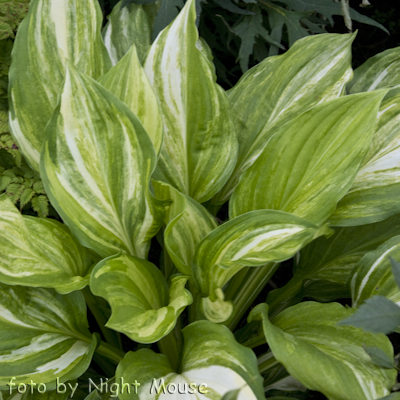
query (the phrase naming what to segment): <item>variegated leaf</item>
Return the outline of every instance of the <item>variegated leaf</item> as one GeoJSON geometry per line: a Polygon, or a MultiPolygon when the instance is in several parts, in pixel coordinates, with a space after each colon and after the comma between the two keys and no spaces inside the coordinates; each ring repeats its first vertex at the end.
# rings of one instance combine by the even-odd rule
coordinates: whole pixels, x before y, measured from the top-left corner
{"type": "MultiPolygon", "coordinates": [[[[326,226],[319,228],[305,220],[288,213],[272,210],[259,210],[242,215],[220,226],[203,239],[197,249],[193,266],[193,274],[196,285],[203,298],[202,303],[203,312],[208,319],[214,322],[224,322],[232,312],[232,307],[230,303],[224,302],[223,287],[236,273],[246,266],[260,266],[270,262],[278,262],[288,259],[313,239],[325,234],[330,234],[331,230],[326,226]]],[[[275,265],[271,263],[271,269],[275,265]]]]}
{"type": "Polygon", "coordinates": [[[121,400],[154,400],[164,398],[174,398],[173,393],[181,400],[191,400],[204,399],[221,400],[222,396],[231,390],[241,388],[237,400],[265,400],[262,384],[262,379],[258,371],[255,354],[249,349],[237,343],[232,333],[225,326],[217,325],[207,321],[198,321],[183,329],[184,341],[183,354],[179,373],[173,370],[167,358],[148,349],[128,353],[118,366],[116,374],[116,382],[136,382],[142,382],[136,395],[132,389],[130,396],[127,392],[118,394],[121,400]]]}
{"type": "Polygon", "coordinates": [[[277,360],[282,363],[291,375],[309,389],[321,392],[330,400],[375,400],[390,393],[391,388],[395,382],[397,373],[395,369],[387,369],[376,366],[365,351],[362,345],[379,347],[393,361],[393,348],[388,338],[384,335],[365,332],[360,329],[349,326],[337,326],[338,322],[352,314],[354,312],[337,303],[324,304],[312,302],[304,302],[286,310],[273,319],[273,324],[268,319],[268,304],[261,304],[252,310],[248,321],[261,320],[266,340],[277,360]]]}
{"type": "Polygon", "coordinates": [[[400,304],[400,290],[393,275],[390,257],[396,260],[400,260],[400,236],[395,236],[385,242],[375,250],[368,253],[360,260],[354,269],[350,280],[350,284],[353,303],[353,307],[357,307],[362,304],[365,300],[376,295],[384,296],[396,303],[400,304]]]}
{"type": "Polygon", "coordinates": [[[186,275],[192,275],[192,262],[198,245],[211,231],[215,229],[218,225],[213,216],[200,204],[186,195],[180,192],[169,185],[158,181],[153,181],[153,186],[157,197],[162,200],[167,201],[173,201],[166,214],[165,223],[167,226],[164,232],[164,242],[169,255],[179,271],[186,275]]]}
{"type": "Polygon", "coordinates": [[[166,280],[160,270],[150,262],[126,255],[120,254],[106,259],[97,264],[92,273],[91,277],[90,286],[93,293],[104,298],[110,303],[112,311],[111,317],[105,326],[125,334],[133,340],[140,343],[153,343],[167,335],[174,327],[179,316],[187,305],[192,304],[192,296],[185,288],[188,277],[181,275],[174,275],[171,279],[170,289],[166,280]]]}
{"type": "Polygon", "coordinates": [[[301,250],[298,263],[295,267],[292,279],[284,286],[269,293],[267,299],[270,315],[275,315],[285,308],[300,301],[304,297],[311,297],[319,301],[325,302],[347,297],[351,297],[350,290],[347,283],[353,269],[365,254],[375,249],[387,240],[400,233],[400,214],[384,221],[359,227],[335,228],[335,234],[328,238],[320,237],[301,250]]]}
{"type": "Polygon", "coordinates": [[[390,49],[386,50],[370,58],[363,64],[354,71],[354,79],[348,84],[347,89],[350,93],[356,93],[370,91],[378,89],[396,86],[400,85],[400,47],[390,49]]]}
{"type": "Polygon", "coordinates": [[[231,177],[223,189],[214,198],[213,203],[222,204],[229,198],[243,172],[254,163],[275,131],[294,117],[316,105],[340,96],[345,85],[352,78],[351,59],[351,45],[355,35],[339,35],[327,34],[312,36],[298,40],[285,54],[274,57],[268,57],[262,62],[245,73],[236,86],[228,92],[238,131],[239,149],[238,161],[231,177]]]}
{"type": "Polygon", "coordinates": [[[160,109],[157,98],[138,58],[135,45],[134,44],[124,57],[109,71],[99,79],[100,83],[109,90],[127,105],[140,120],[150,137],[158,154],[162,146],[163,134],[163,123],[160,109]]]}
{"type": "Polygon", "coordinates": [[[233,194],[230,204],[230,216],[234,217],[252,210],[263,209],[272,209],[290,212],[318,225],[324,222],[335,209],[337,203],[344,195],[350,187],[368,149],[374,132],[380,103],[386,91],[379,91],[342,97],[319,105],[293,119],[281,128],[271,139],[255,163],[243,174],[240,182],[233,194]]]}
{"type": "Polygon", "coordinates": [[[56,106],[59,93],[64,79],[65,63],[67,59],[72,63],[82,72],[96,79],[105,73],[112,66],[108,54],[101,37],[102,14],[97,0],[87,0],[83,2],[79,0],[38,0],[31,3],[28,15],[19,28],[13,52],[13,58],[9,76],[10,80],[9,94],[10,98],[10,125],[11,131],[26,159],[35,170],[39,170],[40,153],[44,137],[45,128],[56,106]]]}
{"type": "Polygon", "coordinates": [[[398,199],[400,192],[400,89],[392,89],[385,98],[380,107],[378,125],[369,149],[353,183],[348,192],[339,202],[335,211],[330,219],[331,224],[337,226],[347,226],[362,225],[383,220],[393,215],[400,213],[400,205],[398,199]]]}
{"type": "Polygon", "coordinates": [[[0,198],[0,282],[12,285],[20,285],[36,287],[47,287],[56,289],[60,293],[68,293],[75,290],[80,290],[89,284],[89,270],[92,263],[91,257],[87,249],[80,245],[70,233],[66,226],[54,220],[27,216],[22,216],[18,210],[4,193],[0,198]]]}
{"type": "Polygon", "coordinates": [[[149,190],[149,180],[155,166],[156,154],[151,141],[140,122],[124,103],[102,86],[90,78],[79,73],[72,65],[68,65],[65,84],[60,98],[60,102],[47,128],[47,137],[43,147],[41,174],[48,195],[53,205],[79,241],[105,258],[121,251],[143,258],[147,255],[150,240],[157,232],[162,222],[161,209],[149,190]]]}
{"type": "Polygon", "coordinates": [[[27,384],[32,380],[37,383],[44,383],[49,391],[56,388],[56,378],[60,383],[75,379],[82,375],[89,365],[96,347],[96,337],[91,338],[90,333],[87,328],[86,306],[82,293],[76,291],[64,296],[57,294],[54,290],[39,288],[30,288],[0,284],[0,390],[10,389],[7,385],[14,376],[16,384],[22,383],[27,384]]]}
{"type": "Polygon", "coordinates": [[[110,56],[113,65],[116,65],[129,50],[134,43],[136,45],[139,58],[142,61],[150,46],[151,42],[151,20],[146,10],[149,6],[154,8],[154,5],[146,5],[131,3],[127,6],[123,6],[124,1],[120,0],[114,7],[111,14],[108,17],[108,22],[104,28],[102,33],[106,47],[110,56]]]}
{"type": "Polygon", "coordinates": [[[215,83],[215,75],[209,60],[204,54],[204,46],[199,45],[196,24],[195,0],[189,0],[173,23],[163,30],[152,45],[145,60],[145,70],[160,102],[164,123],[164,142],[158,166],[154,175],[155,179],[168,183],[177,189],[193,198],[200,203],[207,201],[220,190],[230,176],[236,162],[237,144],[235,129],[231,116],[229,100],[223,89],[215,83]]]}

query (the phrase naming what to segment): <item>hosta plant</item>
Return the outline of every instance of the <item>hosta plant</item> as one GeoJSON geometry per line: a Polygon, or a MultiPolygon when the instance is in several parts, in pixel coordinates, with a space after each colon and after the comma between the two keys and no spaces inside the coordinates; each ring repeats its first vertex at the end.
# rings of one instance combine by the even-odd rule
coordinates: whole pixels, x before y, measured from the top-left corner
{"type": "MultiPolygon", "coordinates": [[[[374,400],[388,396],[396,383],[393,346],[385,335],[338,323],[350,317],[370,293],[377,277],[373,272],[399,247],[399,138],[400,105],[398,48],[374,57],[352,74],[351,45],[355,35],[320,35],[299,40],[286,54],[268,58],[247,72],[229,93],[217,85],[211,51],[197,33],[195,0],[189,0],[174,21],[151,42],[136,43],[149,16],[145,13],[130,15],[131,8],[118,8],[113,17],[114,25],[132,18],[116,36],[103,31],[101,12],[97,0],[34,0],[19,30],[12,56],[9,91],[11,132],[26,161],[40,176],[51,203],[62,221],[22,215],[5,193],[0,198],[0,388],[3,399],[70,398],[169,399],[257,400],[303,396],[306,390],[318,391],[331,400],[374,400]],[[293,279],[251,308],[283,261],[294,259],[293,279]],[[378,364],[364,348],[372,348],[390,363],[378,364]],[[336,300],[354,297],[353,310],[336,300]]],[[[381,294],[392,299],[394,284],[387,283],[381,294]]]]}

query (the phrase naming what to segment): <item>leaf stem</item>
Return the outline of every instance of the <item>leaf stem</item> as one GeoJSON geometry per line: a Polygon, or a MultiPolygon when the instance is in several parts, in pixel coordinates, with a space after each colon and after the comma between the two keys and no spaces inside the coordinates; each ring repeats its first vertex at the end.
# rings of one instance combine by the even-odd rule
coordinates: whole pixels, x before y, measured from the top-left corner
{"type": "Polygon", "coordinates": [[[124,358],[125,354],[125,352],[108,344],[108,343],[102,341],[101,340],[100,345],[96,350],[96,354],[97,353],[102,356],[103,356],[117,364],[124,358]]]}
{"type": "Polygon", "coordinates": [[[170,362],[173,369],[177,372],[179,372],[179,367],[180,367],[183,344],[183,339],[181,331],[181,320],[182,319],[178,318],[177,323],[173,330],[167,335],[157,342],[159,348],[162,353],[167,356],[170,362]]]}
{"type": "Polygon", "coordinates": [[[225,292],[225,300],[232,301],[235,310],[231,316],[224,324],[233,331],[245,313],[266,285],[278,268],[279,264],[271,262],[261,267],[249,267],[242,270],[231,279],[225,292]]]}
{"type": "Polygon", "coordinates": [[[84,295],[87,305],[89,309],[93,315],[102,332],[106,342],[115,347],[121,349],[122,347],[121,341],[119,333],[108,328],[104,326],[106,325],[108,319],[99,305],[97,301],[95,296],[91,292],[89,287],[85,287],[82,291],[84,295]]]}

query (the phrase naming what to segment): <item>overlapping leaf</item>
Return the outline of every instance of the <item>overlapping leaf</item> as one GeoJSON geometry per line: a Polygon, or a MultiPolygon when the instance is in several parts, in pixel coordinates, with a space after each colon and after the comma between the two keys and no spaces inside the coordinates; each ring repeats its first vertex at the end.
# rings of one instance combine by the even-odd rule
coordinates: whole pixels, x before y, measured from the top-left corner
{"type": "Polygon", "coordinates": [[[69,382],[65,384],[65,393],[64,388],[61,384],[59,389],[51,391],[47,390],[47,385],[40,383],[34,382],[34,387],[26,385],[26,387],[22,386],[17,390],[18,385],[15,387],[11,387],[11,394],[9,389],[2,394],[0,393],[0,400],[67,400],[71,398],[69,397],[72,393],[71,388],[67,385],[72,385],[73,389],[77,383],[73,383],[69,382]],[[34,388],[37,387],[41,392],[34,388]]]}
{"type": "Polygon", "coordinates": [[[400,207],[398,199],[400,192],[400,133],[399,129],[400,119],[400,89],[392,89],[385,98],[380,108],[377,130],[374,135],[371,145],[353,183],[348,192],[339,202],[335,211],[330,220],[332,225],[341,226],[347,226],[362,225],[382,220],[400,212],[400,207]]]}
{"type": "Polygon", "coordinates": [[[129,107],[142,123],[146,131],[149,135],[158,154],[162,146],[163,134],[163,123],[159,106],[158,101],[149,81],[139,60],[135,45],[132,46],[125,56],[109,71],[99,79],[100,83],[121,100],[129,107]]]}
{"type": "Polygon", "coordinates": [[[350,326],[337,326],[339,321],[350,315],[354,312],[337,303],[323,304],[311,302],[305,302],[287,309],[273,319],[273,325],[268,318],[268,308],[267,304],[262,304],[253,309],[248,320],[261,320],[266,339],[276,359],[282,363],[291,375],[311,390],[321,391],[329,400],[372,400],[389,394],[397,375],[396,370],[382,368],[374,365],[362,345],[378,347],[393,361],[393,348],[388,338],[383,335],[367,333],[350,326]]]}
{"type": "Polygon", "coordinates": [[[144,5],[132,3],[127,6],[123,6],[123,0],[120,0],[114,7],[111,14],[108,17],[108,23],[104,28],[102,33],[106,47],[110,56],[113,65],[117,64],[120,59],[127,53],[133,44],[135,44],[138,52],[139,59],[143,60],[145,55],[149,48],[151,43],[151,21],[144,5]]]}
{"type": "Polygon", "coordinates": [[[64,78],[65,63],[67,59],[72,63],[82,72],[96,79],[102,75],[112,66],[101,36],[102,15],[98,2],[94,0],[88,0],[84,2],[77,0],[63,0],[56,2],[49,0],[39,0],[32,3],[27,17],[20,26],[13,51],[13,62],[9,73],[10,81],[9,93],[10,103],[10,126],[13,134],[22,152],[29,163],[35,170],[39,170],[40,153],[44,137],[45,128],[57,104],[57,100],[64,78]]]}
{"type": "Polygon", "coordinates": [[[386,50],[370,58],[363,64],[354,71],[354,79],[348,84],[347,89],[350,93],[356,93],[375,90],[376,89],[396,86],[400,85],[400,47],[390,49],[386,50]]]}
{"type": "Polygon", "coordinates": [[[79,73],[73,66],[68,65],[66,79],[58,107],[47,128],[47,138],[43,148],[41,171],[46,191],[54,206],[80,242],[105,257],[115,254],[122,251],[142,258],[146,257],[150,239],[156,234],[162,221],[159,208],[149,190],[149,180],[155,166],[156,154],[151,141],[140,122],[124,103],[119,100],[106,89],[90,78],[79,73]]]}
{"type": "Polygon", "coordinates": [[[353,269],[365,254],[376,249],[380,245],[400,232],[400,216],[395,216],[384,221],[359,227],[335,228],[335,234],[328,238],[318,238],[301,250],[299,263],[295,265],[293,278],[282,288],[271,291],[268,295],[267,302],[270,307],[270,313],[275,314],[292,303],[298,303],[304,296],[313,298],[319,301],[330,301],[345,297],[352,297],[347,282],[353,269]]]}
{"type": "Polygon", "coordinates": [[[230,216],[235,217],[246,212],[259,209],[272,209],[286,211],[304,218],[318,225],[324,222],[335,209],[337,203],[349,189],[369,147],[375,128],[379,106],[385,91],[378,91],[342,97],[319,105],[293,119],[285,125],[271,138],[266,147],[255,163],[243,174],[230,202],[230,216]]]}
{"type": "Polygon", "coordinates": [[[291,49],[281,56],[269,57],[246,73],[234,88],[228,92],[232,105],[232,109],[238,130],[239,150],[238,162],[232,175],[223,189],[212,201],[217,204],[221,204],[227,200],[236,186],[243,171],[254,163],[273,134],[281,126],[303,112],[320,103],[339,97],[345,85],[352,78],[351,59],[351,44],[355,35],[336,35],[330,34],[313,36],[297,41],[291,49]]]}
{"type": "Polygon", "coordinates": [[[199,398],[208,398],[220,400],[222,396],[231,390],[242,388],[238,396],[238,400],[264,400],[264,396],[261,377],[258,372],[256,356],[251,350],[240,345],[236,342],[232,333],[225,326],[213,324],[207,321],[198,321],[183,329],[184,341],[183,355],[179,374],[173,370],[168,360],[165,356],[146,349],[128,353],[118,366],[116,376],[117,383],[123,378],[125,382],[132,382],[136,380],[142,383],[136,395],[132,390],[130,396],[126,391],[118,396],[122,400],[137,400],[144,398],[150,400],[171,396],[174,390],[179,399],[186,400],[195,400],[199,398]],[[156,388],[159,388],[159,393],[166,393],[157,395],[156,388]],[[178,387],[182,393],[178,395],[178,387]],[[197,389],[193,390],[195,384],[197,389]]]}
{"type": "Polygon", "coordinates": [[[169,255],[179,271],[187,275],[192,275],[192,263],[198,244],[213,230],[218,226],[215,220],[212,216],[204,207],[188,196],[178,191],[169,185],[157,181],[153,181],[154,190],[157,197],[165,201],[173,201],[166,214],[165,222],[167,226],[164,232],[164,242],[169,255]]]}
{"type": "Polygon", "coordinates": [[[196,16],[194,0],[190,0],[171,25],[164,29],[151,46],[145,62],[145,70],[160,102],[164,123],[164,142],[159,162],[154,177],[158,180],[168,183],[180,191],[190,196],[200,203],[207,201],[223,186],[229,177],[236,161],[237,143],[235,128],[231,117],[229,101],[224,91],[215,82],[214,71],[209,61],[198,47],[198,34],[195,22],[196,16]]]}
{"type": "Polygon", "coordinates": [[[68,293],[72,291],[81,289],[89,283],[88,271],[92,263],[90,253],[75,240],[65,225],[53,220],[27,216],[22,216],[5,194],[0,197],[0,281],[10,285],[20,285],[38,287],[47,287],[56,289],[60,293],[68,293]]]}
{"type": "Polygon", "coordinates": [[[153,343],[165,336],[173,329],[179,316],[186,306],[192,303],[192,295],[184,288],[188,277],[181,275],[176,275],[171,278],[171,284],[169,289],[166,279],[158,268],[150,262],[126,255],[117,255],[108,258],[97,264],[92,273],[90,285],[93,293],[104,298],[111,304],[112,314],[107,324],[108,327],[125,334],[133,340],[142,343],[153,343]]]}
{"type": "Polygon", "coordinates": [[[15,383],[28,383],[33,382],[46,384],[47,390],[52,390],[56,388],[56,377],[61,382],[75,379],[82,375],[89,365],[96,346],[96,337],[91,338],[87,328],[86,311],[86,306],[83,296],[80,292],[74,292],[63,296],[58,294],[53,290],[38,288],[30,288],[0,284],[0,390],[9,390],[8,384],[11,378],[15,377],[15,383]]]}
{"type": "Polygon", "coordinates": [[[358,263],[354,269],[351,279],[351,291],[353,303],[353,307],[359,306],[367,299],[375,295],[383,296],[391,300],[396,303],[400,303],[400,290],[393,274],[390,258],[400,259],[400,236],[395,236],[381,245],[377,249],[366,254],[358,263]]]}
{"type": "MultiPolygon", "coordinates": [[[[203,298],[202,303],[204,313],[209,320],[216,322],[224,322],[232,312],[232,306],[224,300],[222,289],[227,282],[239,271],[246,266],[260,266],[270,262],[279,262],[290,258],[299,250],[316,237],[330,233],[330,229],[325,226],[319,228],[305,220],[285,212],[270,210],[259,210],[242,215],[220,226],[203,239],[197,249],[193,266],[194,280],[203,298]]],[[[271,264],[272,269],[275,264],[271,264]]]]}

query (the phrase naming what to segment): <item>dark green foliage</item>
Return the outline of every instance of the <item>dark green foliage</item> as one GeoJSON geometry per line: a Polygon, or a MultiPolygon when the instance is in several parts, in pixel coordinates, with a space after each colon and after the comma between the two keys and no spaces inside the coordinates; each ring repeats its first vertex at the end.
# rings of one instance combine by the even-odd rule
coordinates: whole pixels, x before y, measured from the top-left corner
{"type": "MultiPolygon", "coordinates": [[[[345,21],[346,30],[351,30],[352,21],[370,25],[378,28],[388,33],[387,29],[381,24],[358,11],[333,0],[247,0],[215,0],[205,1],[199,0],[198,8],[201,13],[198,21],[200,34],[210,46],[213,53],[218,75],[223,85],[228,89],[235,83],[240,75],[250,67],[261,61],[266,57],[279,54],[279,52],[288,48],[297,40],[308,35],[326,32],[334,23],[334,17],[338,16],[345,21]]],[[[153,40],[160,31],[174,19],[184,4],[184,0],[158,0],[160,7],[153,25],[153,40]]],[[[116,1],[100,0],[107,14],[116,1]]],[[[132,3],[145,4],[156,0],[124,0],[122,5],[128,5],[132,3]]]]}

